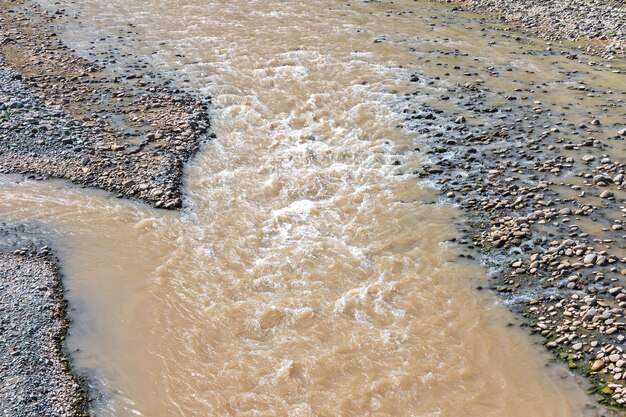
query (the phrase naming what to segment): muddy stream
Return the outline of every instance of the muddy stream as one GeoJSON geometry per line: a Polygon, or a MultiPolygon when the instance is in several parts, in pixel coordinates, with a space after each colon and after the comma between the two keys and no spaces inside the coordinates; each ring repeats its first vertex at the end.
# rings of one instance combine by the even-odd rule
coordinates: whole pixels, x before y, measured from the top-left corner
{"type": "MultiPolygon", "coordinates": [[[[536,93],[544,103],[566,108],[570,122],[585,117],[588,106],[600,105],[604,98],[586,97],[584,103],[565,103],[562,70],[580,71],[591,85],[611,86],[616,75],[608,70],[593,72],[584,62],[523,52],[545,50],[545,41],[519,42],[483,26],[474,16],[451,12],[449,7],[420,1],[370,2],[223,1],[81,0],[62,6],[72,18],[61,33],[63,40],[85,56],[112,60],[111,72],[140,57],[195,93],[211,97],[214,139],[207,142],[186,170],[185,209],[173,213],[58,182],[30,182],[7,176],[0,178],[0,219],[35,223],[47,233],[61,256],[73,321],[68,345],[80,373],[88,376],[98,397],[93,405],[98,416],[341,416],[502,417],[566,417],[591,415],[584,387],[561,365],[548,365],[549,355],[517,325],[515,317],[490,294],[474,290],[488,279],[485,269],[459,259],[457,250],[444,242],[458,235],[454,225],[462,213],[442,201],[430,185],[411,174],[426,158],[417,148],[421,137],[402,128],[401,104],[412,74],[442,77],[439,84],[423,85],[418,99],[455,115],[455,102],[438,100],[448,85],[482,77],[490,88],[512,91],[520,80],[543,82],[546,91],[536,93]],[[513,69],[496,78],[486,75],[488,66],[513,69]]],[[[46,0],[41,4],[50,11],[62,7],[46,0]]]]}

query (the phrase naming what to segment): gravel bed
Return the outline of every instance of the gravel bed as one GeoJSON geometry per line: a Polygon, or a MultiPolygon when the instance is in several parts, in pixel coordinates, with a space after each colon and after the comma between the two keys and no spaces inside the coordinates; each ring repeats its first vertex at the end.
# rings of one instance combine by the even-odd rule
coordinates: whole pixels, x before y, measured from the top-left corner
{"type": "Polygon", "coordinates": [[[74,183],[108,190],[122,197],[138,199],[163,208],[172,209],[182,207],[181,186],[184,164],[192,157],[200,142],[208,138],[209,119],[206,102],[173,88],[144,65],[131,68],[122,76],[115,76],[94,64],[73,55],[48,28],[51,21],[35,6],[24,0],[6,1],[0,11],[0,173],[20,173],[36,179],[54,177],[68,180],[74,183]]]}
{"type": "MultiPolygon", "coordinates": [[[[209,120],[206,102],[176,89],[144,65],[130,69],[122,77],[114,76],[104,68],[77,57],[48,29],[51,19],[45,16],[37,6],[28,1],[8,0],[0,7],[0,173],[18,173],[33,179],[61,178],[76,184],[104,189],[122,197],[144,201],[157,207],[175,209],[182,206],[181,185],[184,165],[192,157],[200,142],[208,138],[209,120]]],[[[64,350],[64,339],[68,329],[67,306],[57,261],[31,227],[1,225],[0,230],[0,415],[13,416],[88,416],[88,399],[83,384],[71,370],[68,356],[64,350]]]]}
{"type": "Polygon", "coordinates": [[[0,225],[0,415],[15,417],[47,416],[56,417],[88,415],[86,395],[81,383],[71,371],[63,343],[69,324],[66,314],[67,304],[64,298],[64,291],[56,261],[49,248],[24,236],[24,228],[0,225]],[[7,249],[15,244],[24,245],[14,250],[7,249]]]}
{"type": "MultiPolygon", "coordinates": [[[[404,128],[421,134],[415,150],[428,156],[429,162],[413,174],[428,181],[441,192],[443,199],[461,208],[467,216],[458,223],[464,238],[453,241],[462,249],[464,259],[480,259],[492,272],[492,280],[486,289],[490,289],[515,312],[525,317],[525,326],[541,337],[545,346],[572,369],[588,377],[591,392],[598,394],[600,403],[616,408],[615,415],[622,415],[626,400],[626,291],[624,283],[626,274],[625,241],[626,196],[625,125],[603,124],[600,119],[613,112],[623,112],[625,101],[615,96],[612,108],[589,108],[590,118],[581,124],[570,122],[564,114],[532,98],[537,85],[529,85],[516,91],[499,91],[486,87],[469,68],[456,67],[457,71],[473,75],[468,82],[445,87],[440,102],[453,102],[459,112],[450,112],[424,102],[422,91],[432,85],[446,86],[446,79],[428,77],[416,72],[410,80],[415,86],[415,93],[407,93],[398,108],[405,116],[404,128]]],[[[610,92],[595,90],[582,85],[570,88],[571,96],[594,94],[610,96],[610,92]]],[[[498,69],[492,68],[492,76],[498,76],[498,69]]]]}
{"type": "Polygon", "coordinates": [[[586,40],[586,50],[608,57],[626,53],[626,5],[623,1],[615,0],[571,0],[565,1],[521,0],[437,0],[443,2],[455,4],[467,10],[479,13],[484,12],[491,12],[496,14],[502,21],[514,24],[531,31],[535,34],[550,40],[586,40]]]}

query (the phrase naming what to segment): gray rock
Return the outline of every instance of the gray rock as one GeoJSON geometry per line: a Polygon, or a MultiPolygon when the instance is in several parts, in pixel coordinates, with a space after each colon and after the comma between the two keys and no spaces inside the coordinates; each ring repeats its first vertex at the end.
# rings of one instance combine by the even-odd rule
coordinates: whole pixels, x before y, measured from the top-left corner
{"type": "Polygon", "coordinates": [[[597,184],[601,182],[606,183],[612,183],[613,181],[613,179],[607,175],[603,174],[599,174],[599,175],[594,176],[593,181],[594,184],[597,184]]]}
{"type": "Polygon", "coordinates": [[[597,255],[594,253],[590,253],[592,254],[588,254],[584,257],[583,262],[585,264],[594,264],[597,258],[597,255]]]}

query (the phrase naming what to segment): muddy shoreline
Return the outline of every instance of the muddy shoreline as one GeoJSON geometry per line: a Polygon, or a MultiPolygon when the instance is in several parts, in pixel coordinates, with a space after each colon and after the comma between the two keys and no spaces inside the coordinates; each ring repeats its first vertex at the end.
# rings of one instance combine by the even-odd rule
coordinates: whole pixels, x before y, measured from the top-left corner
{"type": "Polygon", "coordinates": [[[623,55],[626,51],[626,6],[618,1],[578,0],[566,2],[548,2],[537,0],[526,1],[514,0],[434,0],[440,2],[452,4],[459,9],[480,13],[494,13],[504,24],[512,24],[521,29],[547,40],[556,41],[566,40],[579,42],[585,52],[600,55],[606,58],[612,58],[623,55]]]}

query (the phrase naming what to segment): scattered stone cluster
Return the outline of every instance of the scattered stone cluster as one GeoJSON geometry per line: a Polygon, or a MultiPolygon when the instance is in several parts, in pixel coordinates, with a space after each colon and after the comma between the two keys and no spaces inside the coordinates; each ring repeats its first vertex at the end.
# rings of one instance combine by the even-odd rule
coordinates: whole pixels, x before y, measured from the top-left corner
{"type": "MultiPolygon", "coordinates": [[[[427,105],[421,97],[428,88],[446,85],[442,80],[415,73],[411,80],[417,88],[416,93],[407,93],[399,110],[405,114],[404,128],[421,133],[415,150],[427,154],[429,162],[414,173],[434,184],[448,200],[464,209],[467,219],[459,224],[465,236],[457,242],[467,248],[464,257],[480,257],[493,272],[491,288],[514,311],[524,316],[533,333],[543,336],[544,344],[572,368],[589,377],[593,392],[600,394],[601,403],[619,408],[626,405],[625,337],[626,333],[625,247],[626,197],[624,174],[626,170],[626,131],[623,124],[604,123],[592,116],[581,122],[568,121],[564,115],[536,100],[535,85],[505,93],[486,87],[481,80],[447,86],[443,102],[427,105]]],[[[574,114],[623,113],[624,98],[585,87],[580,90],[574,88],[571,94],[605,95],[610,106],[585,109],[574,114]]],[[[475,69],[457,69],[475,77],[499,75],[492,69],[482,74],[475,69]]],[[[566,81],[571,74],[563,73],[566,81]]]]}

